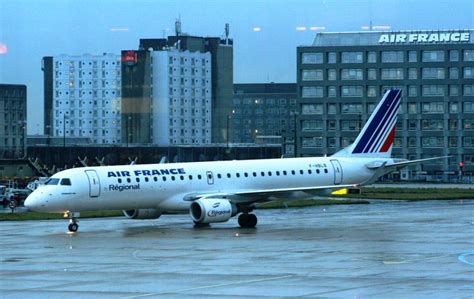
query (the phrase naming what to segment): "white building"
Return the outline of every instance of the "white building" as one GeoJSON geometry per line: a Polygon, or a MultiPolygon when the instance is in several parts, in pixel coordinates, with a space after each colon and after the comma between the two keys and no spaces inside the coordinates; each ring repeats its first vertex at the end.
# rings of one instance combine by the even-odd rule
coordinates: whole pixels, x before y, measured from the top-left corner
{"type": "Polygon", "coordinates": [[[152,139],[153,143],[162,145],[175,144],[210,144],[212,135],[211,126],[211,53],[193,52],[179,50],[175,48],[171,48],[160,51],[153,51],[151,55],[152,81],[152,110],[153,127],[152,139]]]}
{"type": "Polygon", "coordinates": [[[96,56],[90,55],[74,56],[62,55],[52,57],[52,94],[53,98],[52,105],[52,125],[48,133],[54,136],[77,137],[89,137],[94,144],[116,144],[121,143],[121,64],[119,55],[105,54],[96,56]]]}

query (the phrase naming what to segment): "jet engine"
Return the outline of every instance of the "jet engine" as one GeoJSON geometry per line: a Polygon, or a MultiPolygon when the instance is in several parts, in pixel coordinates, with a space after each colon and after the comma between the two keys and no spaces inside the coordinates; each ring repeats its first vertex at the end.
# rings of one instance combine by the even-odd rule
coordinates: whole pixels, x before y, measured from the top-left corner
{"type": "Polygon", "coordinates": [[[226,222],[233,216],[237,215],[237,210],[236,206],[232,204],[229,200],[225,199],[211,198],[205,199],[199,199],[193,202],[190,207],[190,213],[192,220],[196,223],[202,224],[207,223],[226,222]]]}
{"type": "Polygon", "coordinates": [[[156,219],[160,217],[162,212],[155,209],[139,209],[137,210],[123,210],[123,213],[127,218],[132,219],[156,219]]]}

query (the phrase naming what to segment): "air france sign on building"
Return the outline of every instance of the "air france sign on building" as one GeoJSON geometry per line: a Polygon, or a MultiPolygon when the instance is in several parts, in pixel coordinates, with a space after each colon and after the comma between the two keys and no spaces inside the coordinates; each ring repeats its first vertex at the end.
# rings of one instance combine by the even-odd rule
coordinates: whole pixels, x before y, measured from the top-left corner
{"type": "Polygon", "coordinates": [[[435,44],[442,43],[462,43],[470,41],[470,32],[444,32],[440,33],[411,33],[407,34],[403,33],[385,34],[381,34],[379,38],[379,44],[394,44],[417,43],[431,43],[435,44]]]}

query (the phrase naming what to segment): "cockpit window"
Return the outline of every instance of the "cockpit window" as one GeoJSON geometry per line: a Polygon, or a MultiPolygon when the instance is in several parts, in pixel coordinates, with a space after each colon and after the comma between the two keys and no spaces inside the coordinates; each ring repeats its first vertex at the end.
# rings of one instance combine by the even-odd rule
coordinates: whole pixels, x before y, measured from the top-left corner
{"type": "Polygon", "coordinates": [[[60,183],[60,185],[65,185],[70,186],[71,184],[71,182],[69,178],[63,178],[60,183]]]}
{"type": "Polygon", "coordinates": [[[45,185],[57,185],[59,183],[59,179],[57,178],[52,178],[48,179],[45,183],[45,185]]]}

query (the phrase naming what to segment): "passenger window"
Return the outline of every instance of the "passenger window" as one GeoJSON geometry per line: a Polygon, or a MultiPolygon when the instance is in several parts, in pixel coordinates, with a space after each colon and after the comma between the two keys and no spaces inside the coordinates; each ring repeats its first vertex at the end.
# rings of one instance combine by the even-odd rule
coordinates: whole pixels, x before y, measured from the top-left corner
{"type": "Polygon", "coordinates": [[[173,176],[171,176],[171,180],[174,181],[175,181],[175,177],[173,176]]]}
{"type": "Polygon", "coordinates": [[[136,178],[136,182],[139,183],[140,181],[140,179],[138,178],[136,178]]]}
{"type": "Polygon", "coordinates": [[[323,170],[325,171],[323,172],[328,173],[328,170],[326,169],[323,170]]]}
{"type": "Polygon", "coordinates": [[[285,171],[287,170],[283,171],[283,175],[287,176],[285,175],[287,175],[287,171],[285,171]]]}
{"type": "Polygon", "coordinates": [[[236,173],[236,177],[239,178],[240,178],[240,173],[236,173]]]}
{"type": "Polygon", "coordinates": [[[265,174],[262,170],[261,175],[263,178],[265,175],[265,174]]]}
{"type": "Polygon", "coordinates": [[[246,171],[244,174],[245,177],[248,177],[248,173],[246,171]]]}
{"type": "Polygon", "coordinates": [[[280,176],[280,172],[278,171],[276,171],[276,175],[279,176],[280,176]]]}
{"type": "Polygon", "coordinates": [[[189,175],[189,180],[192,180],[193,179],[192,175],[189,175]]]}
{"type": "Polygon", "coordinates": [[[184,176],[181,175],[180,178],[180,180],[184,180],[184,176]]]}
{"type": "Polygon", "coordinates": [[[167,180],[165,176],[163,176],[162,179],[164,181],[166,181],[167,180]]]}
{"type": "Polygon", "coordinates": [[[71,185],[71,182],[69,178],[63,178],[60,183],[60,185],[64,185],[69,186],[71,185]]]}
{"type": "Polygon", "coordinates": [[[256,172],[253,172],[253,176],[256,177],[257,176],[256,172]]]}
{"type": "Polygon", "coordinates": [[[202,178],[202,177],[199,173],[198,178],[200,181],[202,178]]]}
{"type": "Polygon", "coordinates": [[[293,169],[291,172],[292,175],[295,175],[295,171],[293,169]]]}
{"type": "Polygon", "coordinates": [[[308,173],[308,174],[312,174],[312,172],[309,168],[308,173]]]}
{"type": "Polygon", "coordinates": [[[222,176],[221,175],[221,174],[218,174],[217,176],[220,180],[222,176]]]}
{"type": "Polygon", "coordinates": [[[320,174],[320,170],[318,169],[316,169],[316,173],[319,174],[320,174]]]}
{"type": "Polygon", "coordinates": [[[157,177],[154,177],[154,181],[157,182],[158,178],[157,180],[157,177]]]}
{"type": "Polygon", "coordinates": [[[227,177],[230,178],[231,178],[231,174],[229,173],[227,173],[227,177]]]}
{"type": "Polygon", "coordinates": [[[118,180],[119,185],[121,182],[122,184],[122,179],[120,177],[118,180]]]}
{"type": "Polygon", "coordinates": [[[302,170],[300,170],[300,174],[303,175],[304,173],[304,171],[302,170]]]}
{"type": "Polygon", "coordinates": [[[149,178],[147,177],[145,177],[145,182],[148,182],[149,180],[149,178]]]}
{"type": "Polygon", "coordinates": [[[127,178],[127,182],[130,183],[131,183],[131,179],[129,178],[127,178]]]}

